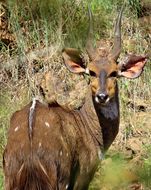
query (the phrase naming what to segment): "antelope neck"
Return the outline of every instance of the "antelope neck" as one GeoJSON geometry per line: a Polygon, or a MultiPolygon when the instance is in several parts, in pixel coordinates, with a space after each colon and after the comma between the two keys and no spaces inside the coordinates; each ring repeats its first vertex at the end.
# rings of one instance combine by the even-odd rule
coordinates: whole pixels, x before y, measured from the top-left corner
{"type": "Polygon", "coordinates": [[[118,88],[116,91],[115,97],[114,97],[110,100],[109,101],[106,105],[102,105],[102,106],[97,103],[96,104],[95,97],[93,97],[93,102],[96,112],[98,116],[98,117],[100,121],[102,117],[106,119],[113,120],[117,119],[118,117],[119,119],[119,105],[118,92],[118,88]]]}
{"type": "Polygon", "coordinates": [[[78,116],[84,125],[82,125],[81,129],[84,130],[85,136],[87,132],[85,131],[89,131],[88,133],[90,134],[95,144],[98,148],[98,150],[103,150],[102,132],[100,125],[100,123],[94,107],[91,93],[90,91],[89,91],[84,104],[80,110],[73,112],[76,117],[78,116]],[[84,129],[85,127],[86,125],[86,129],[84,129]]]}

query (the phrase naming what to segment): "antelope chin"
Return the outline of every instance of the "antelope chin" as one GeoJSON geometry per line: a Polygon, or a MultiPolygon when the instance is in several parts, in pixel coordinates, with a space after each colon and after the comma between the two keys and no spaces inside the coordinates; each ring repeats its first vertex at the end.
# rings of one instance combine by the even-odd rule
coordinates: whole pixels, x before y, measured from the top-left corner
{"type": "Polygon", "coordinates": [[[97,103],[104,106],[109,102],[110,98],[109,97],[103,102],[102,103],[96,95],[95,99],[96,103],[97,103]]]}

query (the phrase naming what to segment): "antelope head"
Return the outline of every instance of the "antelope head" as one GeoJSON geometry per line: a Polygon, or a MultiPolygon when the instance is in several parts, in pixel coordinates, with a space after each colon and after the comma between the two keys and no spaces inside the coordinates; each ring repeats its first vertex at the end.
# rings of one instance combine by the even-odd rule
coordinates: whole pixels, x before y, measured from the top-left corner
{"type": "Polygon", "coordinates": [[[114,37],[114,41],[112,46],[104,40],[101,40],[96,48],[93,47],[92,37],[93,33],[92,28],[92,14],[89,8],[89,21],[90,19],[89,32],[86,47],[86,49],[90,59],[90,62],[85,66],[83,61],[80,55],[81,52],[75,49],[69,48],[63,50],[63,56],[65,64],[70,71],[74,73],[88,73],[89,70],[92,92],[95,101],[100,105],[105,105],[112,100],[116,96],[117,92],[117,78],[121,77],[125,77],[131,79],[139,77],[142,72],[147,59],[146,60],[146,56],[141,56],[129,54],[119,63],[117,61],[121,51],[121,20],[122,16],[123,8],[122,8],[117,17],[115,26],[114,37]]]}

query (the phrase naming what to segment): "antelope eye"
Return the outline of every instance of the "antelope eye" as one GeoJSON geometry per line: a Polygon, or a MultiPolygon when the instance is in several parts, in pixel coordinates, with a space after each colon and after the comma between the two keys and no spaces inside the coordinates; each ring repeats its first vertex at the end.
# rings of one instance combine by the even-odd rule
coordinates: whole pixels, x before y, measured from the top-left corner
{"type": "Polygon", "coordinates": [[[89,70],[90,74],[92,77],[96,77],[96,73],[95,72],[90,70],[90,72],[89,70]]]}
{"type": "Polygon", "coordinates": [[[117,77],[117,72],[116,71],[112,71],[114,72],[110,73],[109,77],[117,77]]]}

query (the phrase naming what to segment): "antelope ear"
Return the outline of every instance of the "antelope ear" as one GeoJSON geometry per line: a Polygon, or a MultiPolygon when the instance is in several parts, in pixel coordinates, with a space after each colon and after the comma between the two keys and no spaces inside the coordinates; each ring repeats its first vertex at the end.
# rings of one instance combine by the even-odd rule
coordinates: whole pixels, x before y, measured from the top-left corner
{"type": "Polygon", "coordinates": [[[66,66],[71,72],[76,73],[85,73],[86,71],[85,67],[84,62],[81,57],[80,58],[81,52],[79,50],[71,48],[65,48],[67,49],[63,49],[62,53],[63,59],[64,57],[64,62],[66,66]]]}
{"type": "Polygon", "coordinates": [[[117,75],[122,76],[130,79],[134,79],[140,76],[143,71],[143,69],[146,63],[147,59],[147,57],[145,56],[129,55],[120,63],[119,64],[119,74],[117,75]]]}

